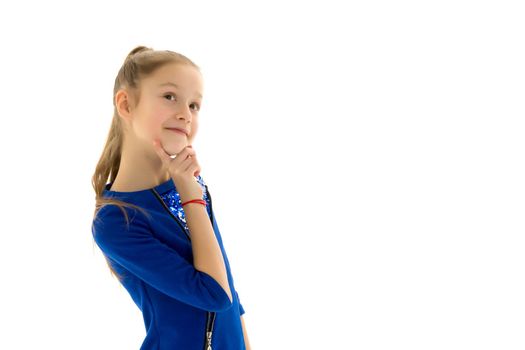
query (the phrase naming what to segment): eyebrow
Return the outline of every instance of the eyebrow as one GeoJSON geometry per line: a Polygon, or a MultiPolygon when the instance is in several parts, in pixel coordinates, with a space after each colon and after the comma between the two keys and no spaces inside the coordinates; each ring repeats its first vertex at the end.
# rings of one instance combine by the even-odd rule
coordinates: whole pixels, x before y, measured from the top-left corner
{"type": "MultiPolygon", "coordinates": [[[[180,87],[176,84],[171,82],[165,82],[167,83],[160,84],[159,87],[166,86],[173,86],[177,88],[178,88],[180,87]]],[[[202,98],[202,94],[201,93],[197,93],[197,97],[198,95],[201,99],[202,98]]]]}

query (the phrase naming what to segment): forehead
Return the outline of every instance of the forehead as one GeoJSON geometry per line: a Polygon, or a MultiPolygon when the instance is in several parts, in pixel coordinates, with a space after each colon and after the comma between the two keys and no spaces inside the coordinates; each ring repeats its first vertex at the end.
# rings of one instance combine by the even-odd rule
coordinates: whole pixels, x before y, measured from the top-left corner
{"type": "Polygon", "coordinates": [[[197,68],[184,64],[180,64],[168,64],[158,69],[151,75],[144,80],[145,85],[146,84],[151,88],[164,89],[170,87],[175,87],[192,94],[202,95],[203,89],[203,82],[201,74],[197,68]]]}

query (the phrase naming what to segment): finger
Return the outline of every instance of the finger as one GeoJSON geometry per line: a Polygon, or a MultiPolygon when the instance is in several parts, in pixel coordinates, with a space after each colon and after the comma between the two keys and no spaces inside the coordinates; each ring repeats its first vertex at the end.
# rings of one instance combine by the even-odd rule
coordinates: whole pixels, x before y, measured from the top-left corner
{"type": "Polygon", "coordinates": [[[195,177],[197,177],[200,172],[200,167],[198,163],[193,163],[189,165],[189,167],[185,170],[187,171],[193,175],[195,177]]]}
{"type": "Polygon", "coordinates": [[[193,174],[194,177],[198,177],[200,173],[201,169],[200,165],[195,158],[195,166],[193,174]]]}
{"type": "Polygon", "coordinates": [[[183,171],[187,172],[188,171],[193,167],[196,162],[196,160],[194,156],[188,155],[186,159],[183,160],[180,164],[180,168],[184,170],[183,171]]]}
{"type": "Polygon", "coordinates": [[[195,158],[195,151],[193,148],[189,148],[189,146],[186,146],[178,155],[179,157],[180,155],[182,159],[195,158]]]}

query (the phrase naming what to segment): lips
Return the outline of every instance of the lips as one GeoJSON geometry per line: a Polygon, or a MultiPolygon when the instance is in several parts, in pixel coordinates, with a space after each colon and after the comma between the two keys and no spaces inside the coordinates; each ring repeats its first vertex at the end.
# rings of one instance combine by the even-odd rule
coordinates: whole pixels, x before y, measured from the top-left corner
{"type": "Polygon", "coordinates": [[[169,130],[180,133],[185,134],[183,135],[188,136],[188,134],[186,130],[178,128],[168,128],[168,130],[169,130]]]}

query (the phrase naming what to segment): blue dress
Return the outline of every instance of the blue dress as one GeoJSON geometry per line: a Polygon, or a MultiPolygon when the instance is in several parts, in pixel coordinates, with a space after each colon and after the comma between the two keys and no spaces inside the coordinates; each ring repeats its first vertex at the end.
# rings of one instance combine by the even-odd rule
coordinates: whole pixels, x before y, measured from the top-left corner
{"type": "Polygon", "coordinates": [[[208,188],[200,175],[196,178],[203,190],[203,198],[207,203],[206,208],[224,259],[230,288],[233,299],[232,303],[221,285],[211,276],[194,268],[191,239],[178,192],[172,179],[150,189],[130,192],[119,192],[110,190],[112,184],[107,184],[102,197],[113,198],[137,205],[147,210],[149,216],[133,208],[125,208],[129,218],[129,226],[120,208],[114,205],[107,205],[102,207],[93,221],[92,232],[95,241],[109,263],[116,272],[123,277],[121,282],[143,315],[146,331],[146,336],[139,350],[171,350],[176,349],[193,350],[241,350],[245,348],[240,317],[245,312],[234,285],[234,281],[226,252],[213,210],[211,195],[208,188]]]}

